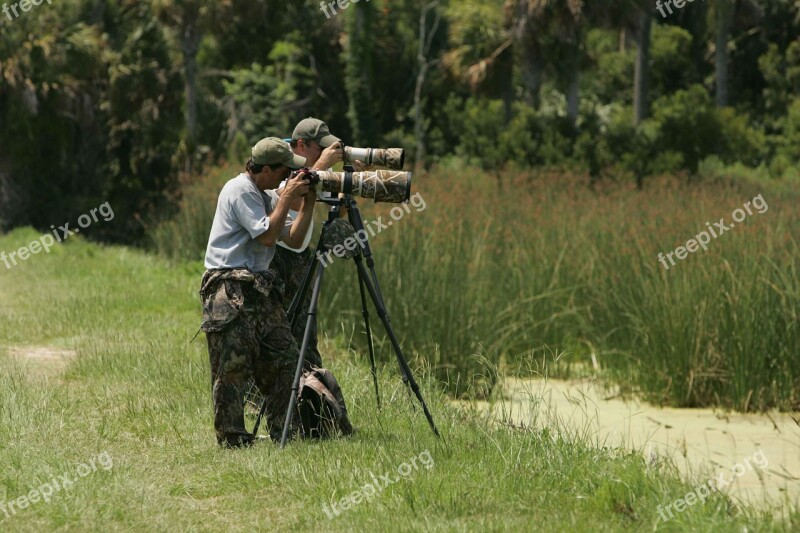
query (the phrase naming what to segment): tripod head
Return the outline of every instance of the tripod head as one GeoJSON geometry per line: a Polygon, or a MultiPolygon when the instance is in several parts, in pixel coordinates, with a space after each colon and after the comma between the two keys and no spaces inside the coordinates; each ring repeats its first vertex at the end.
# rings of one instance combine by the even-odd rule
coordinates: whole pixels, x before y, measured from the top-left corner
{"type": "MultiPolygon", "coordinates": [[[[339,197],[339,196],[328,198],[318,198],[317,201],[328,205],[337,210],[337,215],[338,211],[341,207],[348,207],[349,203],[348,199],[352,199],[352,195],[346,193],[339,197]]],[[[352,165],[346,165],[342,168],[345,174],[352,174],[355,170],[352,165]]]]}
{"type": "MultiPolygon", "coordinates": [[[[334,198],[318,198],[317,201],[325,204],[331,206],[328,219],[329,222],[338,218],[342,208],[356,207],[355,199],[353,198],[352,194],[346,193],[341,194],[334,198]]],[[[352,165],[347,164],[342,168],[349,181],[352,174],[355,170],[352,165]]]]}

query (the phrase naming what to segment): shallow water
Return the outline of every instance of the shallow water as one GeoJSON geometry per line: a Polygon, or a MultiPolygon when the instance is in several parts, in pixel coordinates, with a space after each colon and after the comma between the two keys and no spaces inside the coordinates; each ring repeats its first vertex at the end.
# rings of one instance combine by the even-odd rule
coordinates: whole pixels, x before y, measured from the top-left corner
{"type": "Polygon", "coordinates": [[[778,506],[787,501],[796,502],[800,501],[800,423],[800,415],[776,413],[758,414],[730,414],[709,409],[660,408],[638,401],[625,401],[615,398],[592,380],[563,381],[548,379],[506,380],[502,402],[474,402],[474,407],[491,412],[494,417],[517,424],[557,427],[568,433],[587,437],[598,446],[619,447],[640,451],[650,464],[668,456],[693,486],[712,480],[718,480],[720,489],[736,499],[761,506],[778,506]]]}

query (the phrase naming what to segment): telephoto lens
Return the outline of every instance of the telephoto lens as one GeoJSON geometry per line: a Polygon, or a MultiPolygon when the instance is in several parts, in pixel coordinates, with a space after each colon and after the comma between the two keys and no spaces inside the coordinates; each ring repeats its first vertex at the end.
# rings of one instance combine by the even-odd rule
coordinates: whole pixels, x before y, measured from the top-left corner
{"type": "Polygon", "coordinates": [[[411,195],[411,189],[412,173],[404,171],[384,170],[347,173],[343,172],[320,171],[316,172],[319,177],[322,191],[329,192],[336,194],[343,193],[385,203],[402,203],[408,201],[411,195]]]}
{"type": "Polygon", "coordinates": [[[400,148],[391,148],[385,149],[344,147],[344,160],[345,164],[351,164],[357,160],[369,166],[377,166],[392,170],[401,170],[404,165],[404,150],[400,148]]]}

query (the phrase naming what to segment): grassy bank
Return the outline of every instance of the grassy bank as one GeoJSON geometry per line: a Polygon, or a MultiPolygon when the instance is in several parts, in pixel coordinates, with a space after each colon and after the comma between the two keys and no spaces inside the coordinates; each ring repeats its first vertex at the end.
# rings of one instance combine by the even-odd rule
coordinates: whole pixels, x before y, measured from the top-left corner
{"type": "MultiPolygon", "coordinates": [[[[653,180],[642,192],[626,185],[605,184],[592,192],[582,180],[560,174],[510,175],[497,179],[480,172],[443,168],[430,175],[415,176],[414,189],[424,198],[425,209],[413,209],[372,239],[378,270],[390,312],[408,351],[420,354],[451,390],[459,393],[476,380],[480,390],[492,386],[484,361],[564,375],[591,367],[593,353],[597,368],[625,387],[641,392],[653,402],[684,406],[719,405],[741,410],[800,407],[800,264],[798,192],[782,183],[729,182],[721,179],[690,186],[676,180],[653,180]],[[671,252],[723,218],[730,225],[733,212],[760,194],[766,205],[711,241],[702,249],[665,269],[657,254],[671,252]]],[[[237,170],[229,168],[215,170],[187,191],[180,215],[150,232],[162,254],[182,259],[202,259],[217,191],[237,170]]],[[[353,269],[344,264],[328,268],[322,317],[325,332],[342,333],[362,349],[359,302],[353,269]]],[[[391,206],[362,203],[366,220],[391,220],[391,206]]],[[[391,357],[385,341],[382,356],[391,357]]]]}
{"type": "MultiPolygon", "coordinates": [[[[670,503],[688,493],[692,484],[678,481],[669,465],[647,465],[639,455],[591,448],[588,443],[567,439],[556,432],[491,426],[474,414],[453,409],[429,379],[420,378],[444,438],[434,439],[419,411],[414,412],[393,368],[383,368],[380,376],[386,406],[381,414],[375,410],[369,373],[361,360],[330,344],[325,346],[331,366],[342,381],[359,434],[351,439],[319,443],[295,443],[282,453],[270,444],[243,451],[224,451],[215,446],[211,424],[208,360],[202,337],[189,345],[200,316],[195,292],[200,269],[192,265],[171,266],[157,258],[123,248],[94,246],[73,238],[47,255],[38,254],[11,270],[0,270],[0,463],[1,502],[7,504],[66,474],[74,483],[5,517],[0,510],[0,528],[8,531],[163,530],[257,530],[314,529],[326,531],[435,530],[523,530],[534,524],[541,530],[651,530],[656,524],[668,530],[791,530],[797,515],[782,523],[748,508],[735,508],[719,493],[661,525],[656,506],[670,503]],[[372,483],[372,476],[404,474],[414,458],[421,459],[409,475],[336,516],[330,505],[372,483]],[[43,346],[63,351],[64,360],[40,359],[43,346]]],[[[0,250],[16,249],[38,236],[30,229],[0,237],[0,250]]]]}

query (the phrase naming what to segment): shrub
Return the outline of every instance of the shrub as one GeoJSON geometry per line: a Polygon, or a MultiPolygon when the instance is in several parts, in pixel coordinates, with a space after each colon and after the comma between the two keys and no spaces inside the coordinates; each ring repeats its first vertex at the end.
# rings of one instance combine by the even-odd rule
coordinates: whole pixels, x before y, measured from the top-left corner
{"type": "Polygon", "coordinates": [[[748,126],[746,117],[739,115],[731,108],[716,109],[705,89],[699,85],[695,85],[686,90],[677,92],[672,95],[660,98],[654,104],[653,120],[658,131],[656,143],[659,151],[671,151],[682,155],[684,168],[693,174],[697,173],[700,161],[711,155],[716,155],[724,162],[729,163],[741,161],[747,164],[758,164],[765,150],[764,135],[748,126]]]}

